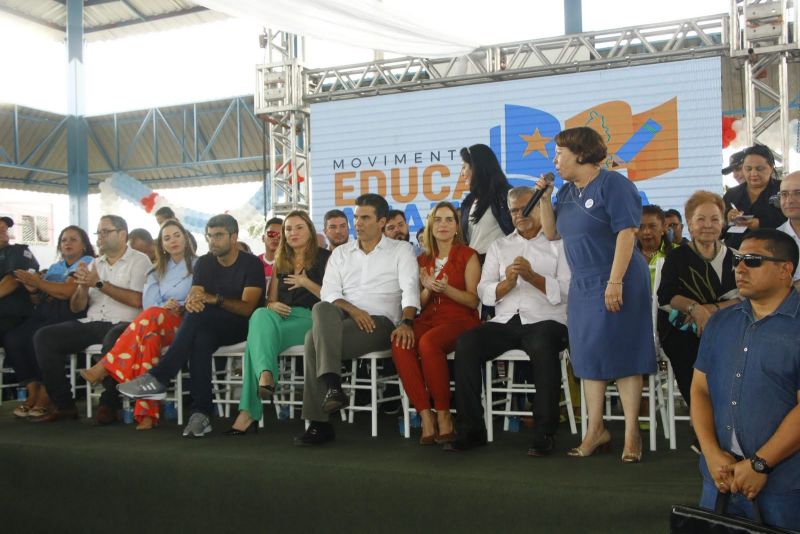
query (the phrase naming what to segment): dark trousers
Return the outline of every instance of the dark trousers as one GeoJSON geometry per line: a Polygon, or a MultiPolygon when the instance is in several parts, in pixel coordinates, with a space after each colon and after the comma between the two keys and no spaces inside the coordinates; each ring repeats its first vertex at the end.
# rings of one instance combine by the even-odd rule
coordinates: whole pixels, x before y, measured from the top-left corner
{"type": "Polygon", "coordinates": [[[699,348],[700,338],[694,333],[690,331],[684,332],[670,326],[666,334],[661,341],[662,347],[665,353],[670,360],[678,386],[679,390],[688,406],[690,404],[690,393],[694,367],[699,348]]]}
{"type": "MultiPolygon", "coordinates": [[[[102,321],[88,322],[84,323],[74,320],[40,328],[33,336],[33,340],[37,361],[42,374],[43,382],[51,399],[58,409],[66,409],[74,406],[74,400],[69,381],[65,375],[64,369],[69,355],[81,351],[90,345],[101,343],[103,355],[109,351],[119,336],[129,324],[128,322],[114,323],[102,321]]],[[[120,402],[115,390],[107,390],[102,394],[100,402],[110,406],[118,406],[120,402]]]]}
{"type": "Polygon", "coordinates": [[[188,362],[191,379],[190,391],[193,400],[192,411],[211,415],[213,407],[212,394],[212,355],[221,346],[235,344],[246,340],[247,336],[249,318],[231,313],[213,306],[206,306],[202,312],[186,314],[171,345],[158,364],[149,373],[163,384],[168,384],[188,362]]]}
{"type": "Polygon", "coordinates": [[[8,315],[0,315],[0,342],[4,343],[4,338],[6,334],[14,329],[19,326],[22,322],[26,320],[26,317],[22,316],[8,315]]]}
{"type": "Polygon", "coordinates": [[[522,349],[529,355],[536,389],[533,405],[535,422],[534,435],[538,437],[556,433],[559,422],[559,404],[561,379],[559,353],[568,346],[567,326],[551,320],[522,325],[518,316],[514,316],[508,323],[486,323],[461,335],[457,342],[455,356],[455,399],[458,412],[459,430],[462,434],[472,434],[486,430],[481,402],[482,372],[486,362],[509,350],[522,349]]]}
{"type": "Polygon", "coordinates": [[[33,340],[34,333],[44,326],[53,325],[83,317],[85,313],[72,313],[69,308],[69,301],[53,299],[43,301],[36,306],[32,315],[28,317],[15,328],[1,337],[6,353],[6,362],[14,368],[17,380],[24,386],[33,381],[42,382],[41,373],[37,364],[33,340]]]}

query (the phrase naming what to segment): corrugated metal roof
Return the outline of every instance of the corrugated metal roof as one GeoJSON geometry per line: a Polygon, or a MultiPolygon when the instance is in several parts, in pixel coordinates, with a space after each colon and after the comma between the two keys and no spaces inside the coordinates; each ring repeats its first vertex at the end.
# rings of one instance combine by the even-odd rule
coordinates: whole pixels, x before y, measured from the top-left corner
{"type": "MultiPolygon", "coordinates": [[[[263,123],[253,115],[253,99],[251,95],[238,98],[148,109],[86,118],[88,129],[88,160],[90,189],[116,171],[125,172],[154,187],[173,187],[245,182],[261,180],[263,172],[262,137],[263,123]]],[[[19,106],[0,104],[0,187],[56,192],[65,192],[67,180],[67,139],[66,118],[61,115],[19,106]]]]}
{"type": "MultiPolygon", "coordinates": [[[[84,0],[84,36],[87,41],[95,41],[112,39],[150,32],[161,31],[219,20],[229,17],[225,14],[207,9],[187,0],[84,0]]],[[[5,13],[28,21],[47,29],[49,34],[56,39],[63,39],[66,28],[66,0],[0,0],[0,13],[5,13]]]]}

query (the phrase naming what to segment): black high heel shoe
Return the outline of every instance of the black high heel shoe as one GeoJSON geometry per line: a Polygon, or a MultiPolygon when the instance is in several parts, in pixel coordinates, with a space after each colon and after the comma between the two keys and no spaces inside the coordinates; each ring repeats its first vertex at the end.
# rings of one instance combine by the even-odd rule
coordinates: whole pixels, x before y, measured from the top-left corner
{"type": "Polygon", "coordinates": [[[258,421],[252,420],[245,430],[240,430],[233,427],[223,432],[223,435],[230,436],[238,436],[247,434],[250,431],[251,427],[256,435],[258,431],[258,421]]]}
{"type": "Polygon", "coordinates": [[[258,395],[260,399],[270,401],[270,403],[274,403],[275,385],[271,384],[272,385],[258,385],[258,395]]]}

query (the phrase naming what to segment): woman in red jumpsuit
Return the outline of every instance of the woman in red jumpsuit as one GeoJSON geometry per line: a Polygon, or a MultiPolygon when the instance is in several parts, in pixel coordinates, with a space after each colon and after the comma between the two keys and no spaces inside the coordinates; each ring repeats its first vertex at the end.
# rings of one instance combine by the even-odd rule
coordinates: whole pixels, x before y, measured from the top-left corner
{"type": "Polygon", "coordinates": [[[450,382],[446,356],[453,350],[460,334],[479,325],[477,287],[480,277],[481,268],[476,251],[464,244],[458,232],[460,227],[459,214],[449,202],[440,202],[430,212],[425,229],[426,252],[419,257],[422,311],[414,321],[415,347],[407,349],[394,345],[392,349],[393,357],[405,390],[421,418],[422,426],[421,444],[427,445],[452,441],[456,436],[450,411],[450,382]]]}

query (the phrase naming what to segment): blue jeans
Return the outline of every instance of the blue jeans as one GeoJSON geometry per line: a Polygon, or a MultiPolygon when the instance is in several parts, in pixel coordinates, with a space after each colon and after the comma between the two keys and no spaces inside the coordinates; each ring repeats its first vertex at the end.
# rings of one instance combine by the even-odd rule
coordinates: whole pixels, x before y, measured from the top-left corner
{"type": "MultiPolygon", "coordinates": [[[[763,492],[758,495],[756,500],[764,523],[770,526],[793,530],[800,530],[800,490],[788,493],[772,494],[763,492]]],[[[752,502],[748,500],[741,494],[732,494],[725,511],[726,515],[739,516],[754,520],[753,506],[752,502]]],[[[704,478],[700,507],[714,511],[718,492],[712,481],[704,478]]]]}

